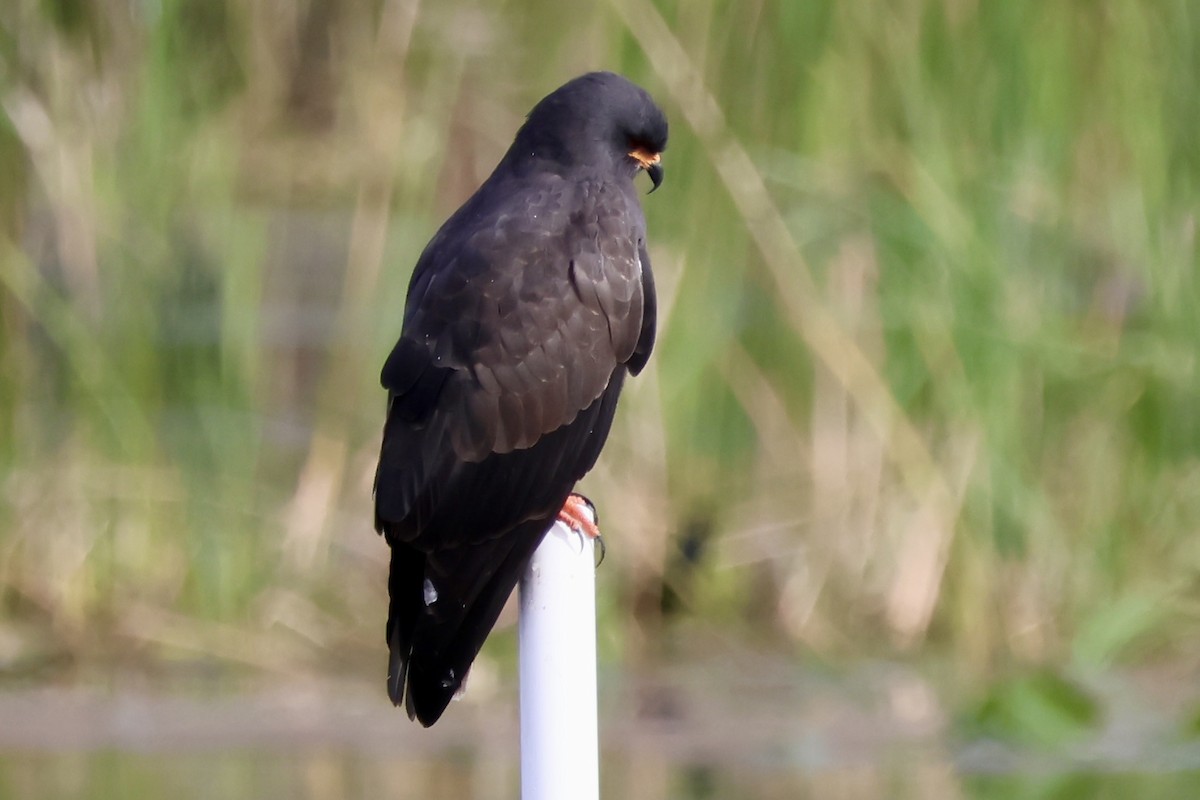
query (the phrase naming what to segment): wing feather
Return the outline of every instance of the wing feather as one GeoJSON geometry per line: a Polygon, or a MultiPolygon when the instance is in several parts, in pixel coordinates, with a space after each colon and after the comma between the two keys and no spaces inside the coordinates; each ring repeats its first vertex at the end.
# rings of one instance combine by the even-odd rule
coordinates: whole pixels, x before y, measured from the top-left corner
{"type": "MultiPolygon", "coordinates": [[[[632,357],[643,330],[643,274],[638,249],[643,223],[637,202],[614,188],[588,185],[537,187],[522,200],[526,213],[503,214],[494,225],[459,236],[438,235],[422,258],[411,287],[421,308],[409,312],[402,338],[389,362],[407,369],[385,373],[385,384],[402,398],[410,388],[415,370],[423,365],[450,371],[447,381],[458,385],[437,404],[436,412],[448,428],[458,458],[475,461],[491,453],[529,447],[539,437],[567,423],[602,392],[614,367],[632,357]],[[480,392],[494,397],[509,394],[522,398],[520,404],[479,399],[480,392]],[[417,346],[428,352],[427,365],[412,364],[417,346]],[[448,251],[447,242],[462,242],[458,250],[448,251]]],[[[441,388],[431,377],[429,385],[441,388]]]]}

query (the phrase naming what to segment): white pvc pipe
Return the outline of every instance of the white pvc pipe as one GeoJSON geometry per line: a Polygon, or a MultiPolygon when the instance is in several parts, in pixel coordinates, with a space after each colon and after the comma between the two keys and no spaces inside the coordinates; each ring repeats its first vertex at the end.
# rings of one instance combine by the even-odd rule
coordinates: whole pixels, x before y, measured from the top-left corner
{"type": "Polygon", "coordinates": [[[599,778],[597,702],[594,541],[556,522],[546,535],[520,581],[519,636],[521,772],[522,800],[599,800],[599,778]]]}

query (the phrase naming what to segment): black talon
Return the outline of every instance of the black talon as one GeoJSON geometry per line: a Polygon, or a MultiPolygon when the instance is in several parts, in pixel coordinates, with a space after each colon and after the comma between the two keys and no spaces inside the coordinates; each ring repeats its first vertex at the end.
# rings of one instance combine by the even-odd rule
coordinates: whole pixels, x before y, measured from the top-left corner
{"type": "Polygon", "coordinates": [[[576,492],[571,493],[585,503],[592,516],[592,521],[594,525],[599,526],[599,518],[597,509],[594,503],[588,497],[576,492]]]}

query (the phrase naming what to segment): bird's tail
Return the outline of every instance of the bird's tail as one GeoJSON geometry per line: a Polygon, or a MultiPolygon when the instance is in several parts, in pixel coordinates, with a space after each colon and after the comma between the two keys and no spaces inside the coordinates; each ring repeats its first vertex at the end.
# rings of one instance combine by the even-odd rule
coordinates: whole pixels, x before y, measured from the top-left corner
{"type": "Polygon", "coordinates": [[[404,704],[409,716],[427,727],[435,723],[462,685],[467,673],[539,543],[554,519],[529,520],[503,536],[483,544],[444,550],[428,556],[404,544],[393,543],[389,584],[390,600],[388,627],[389,658],[388,691],[393,704],[404,704]]]}
{"type": "Polygon", "coordinates": [[[419,592],[423,579],[425,558],[423,553],[406,545],[397,543],[392,545],[389,579],[389,611],[386,630],[386,635],[390,654],[387,680],[388,694],[394,705],[402,705],[413,634],[421,608],[420,598],[412,596],[414,588],[419,592]]]}

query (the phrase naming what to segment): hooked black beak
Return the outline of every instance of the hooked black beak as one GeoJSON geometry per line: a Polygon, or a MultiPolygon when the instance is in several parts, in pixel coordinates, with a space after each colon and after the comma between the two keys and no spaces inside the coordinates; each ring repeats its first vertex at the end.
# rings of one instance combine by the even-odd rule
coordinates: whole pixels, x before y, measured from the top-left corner
{"type": "Polygon", "coordinates": [[[664,172],[661,163],[661,153],[639,146],[630,151],[629,155],[636,163],[639,168],[646,170],[652,182],[653,186],[649,193],[651,193],[657,189],[663,180],[664,172]]]}
{"type": "Polygon", "coordinates": [[[661,185],[664,175],[664,169],[660,161],[655,161],[645,167],[646,171],[650,178],[653,184],[652,188],[648,193],[652,193],[661,185]]]}

